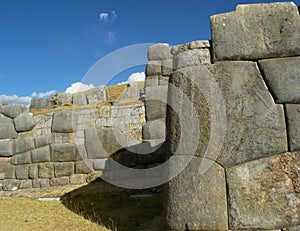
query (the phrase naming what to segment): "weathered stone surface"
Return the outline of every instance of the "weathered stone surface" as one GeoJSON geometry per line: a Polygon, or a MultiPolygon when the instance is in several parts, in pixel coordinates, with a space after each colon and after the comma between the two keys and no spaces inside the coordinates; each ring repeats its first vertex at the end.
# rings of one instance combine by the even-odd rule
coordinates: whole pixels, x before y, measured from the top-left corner
{"type": "Polygon", "coordinates": [[[150,87],[155,87],[159,85],[158,82],[158,80],[159,76],[157,75],[153,76],[147,76],[145,82],[145,88],[150,87]]]}
{"type": "Polygon", "coordinates": [[[209,64],[211,63],[210,52],[208,49],[193,49],[195,50],[190,50],[180,53],[174,57],[174,69],[177,70],[181,68],[189,66],[193,66],[203,64],[209,64]]]}
{"type": "Polygon", "coordinates": [[[51,106],[50,99],[46,98],[34,98],[31,100],[30,109],[49,109],[51,106]]]}
{"type": "Polygon", "coordinates": [[[6,101],[2,100],[0,100],[0,108],[3,106],[9,105],[8,104],[6,101]]]}
{"type": "Polygon", "coordinates": [[[55,177],[56,177],[71,176],[73,173],[74,175],[74,163],[72,162],[65,162],[63,163],[54,163],[55,177]]]}
{"type": "Polygon", "coordinates": [[[11,159],[11,163],[15,165],[30,164],[31,162],[31,152],[26,152],[24,153],[18,154],[13,156],[11,159]]]}
{"type": "Polygon", "coordinates": [[[97,159],[104,158],[108,157],[108,153],[106,152],[105,151],[100,138],[99,139],[98,134],[96,129],[95,127],[93,128],[89,128],[84,130],[85,142],[85,146],[87,153],[88,158],[91,159],[97,159]]]}
{"type": "Polygon", "coordinates": [[[61,110],[63,111],[55,112],[53,116],[52,127],[52,132],[66,133],[70,133],[76,131],[76,127],[77,119],[76,113],[69,110],[61,110]]]}
{"type": "Polygon", "coordinates": [[[159,86],[163,86],[168,85],[169,77],[170,76],[159,76],[159,80],[158,78],[159,82],[159,86]]]}
{"type": "Polygon", "coordinates": [[[39,178],[47,178],[45,179],[53,178],[54,176],[54,170],[53,163],[40,163],[39,165],[38,163],[39,173],[39,178]]]}
{"type": "Polygon", "coordinates": [[[3,190],[6,191],[13,191],[18,189],[20,182],[19,180],[3,180],[2,185],[3,190]]]}
{"type": "Polygon", "coordinates": [[[288,58],[282,58],[262,60],[258,62],[264,75],[268,85],[271,91],[274,95],[274,100],[278,103],[300,103],[300,57],[292,57],[288,58]]]}
{"type": "Polygon", "coordinates": [[[9,105],[1,107],[1,113],[4,115],[9,117],[13,119],[17,117],[21,114],[25,112],[28,112],[28,110],[24,105],[16,104],[13,104],[9,105]]]}
{"type": "Polygon", "coordinates": [[[122,94],[118,99],[132,98],[137,99],[140,97],[140,88],[135,84],[137,83],[128,83],[125,90],[122,94]]]}
{"type": "Polygon", "coordinates": [[[22,153],[33,150],[34,148],[34,142],[33,138],[22,137],[18,137],[18,138],[14,140],[14,152],[15,154],[22,153]]]}
{"type": "Polygon", "coordinates": [[[15,127],[17,132],[24,132],[32,130],[32,129],[35,125],[35,121],[34,121],[31,113],[23,113],[14,119],[14,121],[15,127]]]}
{"type": "Polygon", "coordinates": [[[101,171],[107,169],[109,169],[109,159],[107,158],[103,159],[100,159],[94,160],[93,165],[93,169],[96,171],[101,171]]]}
{"type": "Polygon", "coordinates": [[[34,180],[35,179],[39,178],[38,177],[38,164],[31,164],[29,167],[29,178],[34,180]]]}
{"type": "Polygon", "coordinates": [[[287,104],[286,106],[285,104],[286,110],[287,124],[289,147],[291,151],[300,151],[300,105],[294,104],[287,104]]]}
{"type": "Polygon", "coordinates": [[[32,181],[32,187],[35,188],[40,188],[38,187],[43,188],[49,187],[50,180],[48,179],[35,179],[33,180],[32,181]]]}
{"type": "MultiPolygon", "coordinates": [[[[75,163],[75,173],[78,174],[87,174],[92,172],[92,170],[89,166],[85,161],[79,161],[75,163]]],[[[92,168],[92,165],[91,166],[92,168]]]]}
{"type": "MultiPolygon", "coordinates": [[[[227,219],[227,209],[226,186],[225,173],[223,168],[213,162],[211,167],[205,174],[201,175],[199,172],[199,168],[202,161],[209,161],[201,158],[193,157],[188,166],[175,178],[170,181],[167,185],[166,217],[168,226],[172,230],[180,231],[185,230],[228,230],[227,219]]],[[[180,158],[171,167],[170,171],[176,171],[176,167],[181,166],[180,158]]]]}
{"type": "Polygon", "coordinates": [[[266,58],[293,56],[300,55],[300,33],[296,33],[300,30],[300,16],[296,5],[291,2],[280,3],[259,4],[243,5],[237,5],[235,12],[227,13],[211,16],[212,43],[213,45],[214,60],[254,60],[266,58]]]}
{"type": "Polygon", "coordinates": [[[149,61],[146,66],[146,75],[149,76],[161,75],[162,73],[162,62],[160,61],[149,61]]]}
{"type": "Polygon", "coordinates": [[[87,105],[87,98],[86,94],[82,93],[77,93],[79,94],[74,94],[73,97],[73,105],[76,106],[80,106],[87,105]]]}
{"type": "Polygon", "coordinates": [[[294,226],[296,227],[292,227],[285,229],[282,230],[284,231],[299,231],[300,230],[300,226],[294,226]]]}
{"type": "Polygon", "coordinates": [[[30,180],[21,180],[20,182],[19,189],[27,189],[32,187],[32,181],[30,180]]]}
{"type": "Polygon", "coordinates": [[[189,47],[192,51],[192,49],[197,49],[210,48],[210,42],[207,40],[195,40],[197,41],[193,41],[189,43],[189,47]]]}
{"type": "Polygon", "coordinates": [[[5,140],[0,140],[0,157],[9,157],[13,155],[13,140],[11,139],[3,139],[5,140]]]}
{"type": "Polygon", "coordinates": [[[0,115],[0,139],[10,139],[15,138],[17,137],[17,133],[14,126],[13,120],[1,114],[0,115]]]}
{"type": "Polygon", "coordinates": [[[57,95],[56,101],[58,106],[68,106],[72,105],[72,94],[68,93],[61,93],[57,95]]]}
{"type": "Polygon", "coordinates": [[[5,175],[5,179],[15,179],[15,166],[14,166],[9,163],[4,163],[0,162],[0,173],[4,173],[5,175]]]}
{"type": "Polygon", "coordinates": [[[172,58],[171,53],[171,49],[168,44],[157,44],[150,46],[148,50],[148,60],[161,60],[168,59],[172,58]]]}
{"type": "Polygon", "coordinates": [[[162,75],[167,76],[169,76],[173,71],[173,59],[169,59],[167,60],[163,60],[162,63],[162,75]]]}
{"type": "Polygon", "coordinates": [[[85,174],[74,174],[70,176],[70,183],[73,185],[81,185],[86,183],[87,175],[85,174]]]}
{"type": "Polygon", "coordinates": [[[145,89],[146,93],[146,99],[145,104],[147,121],[150,121],[158,119],[165,118],[166,116],[166,110],[167,106],[166,105],[168,93],[168,86],[166,85],[167,86],[149,87],[145,89]]]}
{"type": "Polygon", "coordinates": [[[29,165],[20,165],[16,166],[16,178],[21,180],[26,179],[30,178],[29,177],[29,165]]]}
{"type": "Polygon", "coordinates": [[[165,139],[166,133],[165,119],[163,118],[164,119],[160,119],[152,121],[148,121],[143,127],[143,138],[144,140],[159,139],[165,139]]]}
{"type": "Polygon", "coordinates": [[[105,87],[101,86],[100,87],[94,88],[90,90],[89,91],[87,96],[88,100],[88,104],[95,104],[101,102],[106,101],[108,100],[107,93],[107,89],[105,87]]]}
{"type": "Polygon", "coordinates": [[[77,146],[73,144],[65,143],[63,144],[53,144],[49,147],[51,147],[51,161],[56,162],[67,162],[76,161],[77,159],[77,146]]]}
{"type": "Polygon", "coordinates": [[[47,134],[45,135],[44,135],[37,137],[34,139],[36,149],[37,148],[38,148],[46,146],[53,143],[53,138],[51,134],[47,134]]]}
{"type": "Polygon", "coordinates": [[[292,227],[300,224],[300,200],[299,196],[300,192],[300,177],[299,173],[300,165],[300,153],[285,153],[280,155],[258,160],[227,169],[227,181],[229,197],[229,218],[230,229],[246,229],[264,230],[273,229],[276,227],[292,227]]]}
{"type": "Polygon", "coordinates": [[[46,147],[39,148],[32,151],[32,163],[39,163],[46,162],[50,162],[50,147],[48,146],[44,146],[46,147]]]}
{"type": "Polygon", "coordinates": [[[107,157],[128,146],[126,138],[120,131],[119,129],[114,128],[96,127],[97,131],[97,134],[101,144],[101,148],[100,151],[102,156],[107,157]]]}
{"type": "Polygon", "coordinates": [[[70,182],[69,177],[62,177],[58,178],[52,178],[50,181],[50,186],[62,186],[70,184],[70,182]]]}

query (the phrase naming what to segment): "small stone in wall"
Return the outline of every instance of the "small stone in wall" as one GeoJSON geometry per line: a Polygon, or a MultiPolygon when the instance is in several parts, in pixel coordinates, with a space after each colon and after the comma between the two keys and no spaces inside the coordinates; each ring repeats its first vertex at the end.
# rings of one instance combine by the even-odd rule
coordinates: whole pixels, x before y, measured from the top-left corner
{"type": "Polygon", "coordinates": [[[52,132],[66,133],[70,133],[76,131],[76,124],[77,118],[75,112],[73,112],[69,110],[62,110],[62,111],[55,112],[53,116],[52,127],[52,132]]]}
{"type": "Polygon", "coordinates": [[[34,122],[33,117],[31,113],[23,113],[14,119],[14,121],[15,127],[17,132],[24,132],[32,130],[35,125],[35,120],[34,122]]]}

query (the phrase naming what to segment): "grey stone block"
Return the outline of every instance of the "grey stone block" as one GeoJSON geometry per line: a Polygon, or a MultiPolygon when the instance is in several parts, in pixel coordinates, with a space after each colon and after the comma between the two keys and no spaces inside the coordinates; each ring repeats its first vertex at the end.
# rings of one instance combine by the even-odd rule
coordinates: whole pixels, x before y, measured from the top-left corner
{"type": "Polygon", "coordinates": [[[13,156],[11,159],[11,163],[15,165],[30,164],[31,162],[31,152],[26,152],[24,153],[18,154],[13,156]]]}
{"type": "Polygon", "coordinates": [[[32,151],[32,163],[39,163],[46,162],[50,162],[50,147],[48,146],[44,146],[46,147],[39,148],[32,151]]]}
{"type": "Polygon", "coordinates": [[[159,120],[149,121],[143,126],[143,138],[144,140],[159,139],[165,139],[166,133],[165,119],[157,119],[159,120]]]}
{"type": "Polygon", "coordinates": [[[70,183],[73,185],[81,185],[86,183],[87,175],[85,174],[74,174],[70,176],[70,183]]]}
{"type": "Polygon", "coordinates": [[[162,62],[160,61],[149,61],[147,65],[146,66],[146,76],[162,75],[162,62]]]}
{"type": "Polygon", "coordinates": [[[14,126],[13,120],[1,114],[0,115],[0,139],[12,139],[17,137],[17,133],[14,126]]]}
{"type": "Polygon", "coordinates": [[[20,182],[19,180],[14,180],[8,179],[10,180],[3,180],[2,185],[2,189],[5,191],[14,191],[18,189],[20,182]]]}
{"type": "Polygon", "coordinates": [[[53,163],[40,163],[38,166],[39,172],[38,176],[40,177],[38,178],[43,178],[47,179],[55,177],[54,176],[54,170],[53,163]]]}
{"type": "Polygon", "coordinates": [[[168,44],[164,44],[160,43],[162,44],[156,44],[149,47],[148,52],[148,60],[161,60],[168,59],[172,58],[171,51],[171,49],[168,44]]]}
{"type": "Polygon", "coordinates": [[[66,176],[72,176],[70,175],[74,174],[74,163],[72,162],[67,162],[63,163],[54,163],[55,176],[56,178],[66,176]]]}
{"type": "Polygon", "coordinates": [[[58,106],[68,106],[72,105],[72,94],[68,93],[61,93],[57,95],[57,97],[56,101],[58,106]]]}
{"type": "Polygon", "coordinates": [[[169,77],[170,76],[159,76],[159,80],[158,78],[159,82],[159,86],[163,86],[168,85],[169,77]]]}
{"type": "Polygon", "coordinates": [[[140,96],[140,89],[137,85],[136,83],[128,83],[126,88],[124,92],[122,94],[118,99],[124,99],[131,98],[138,99],[140,96]]]}
{"type": "Polygon", "coordinates": [[[71,133],[75,131],[76,131],[76,127],[77,119],[76,113],[69,110],[63,110],[61,111],[55,112],[53,116],[52,127],[52,132],[67,133],[71,133]]]}
{"type": "Polygon", "coordinates": [[[36,180],[32,180],[32,187],[35,188],[45,188],[49,187],[50,180],[48,179],[34,179],[36,180]]]}
{"type": "Polygon", "coordinates": [[[174,57],[174,69],[176,70],[180,69],[184,67],[191,66],[195,66],[203,64],[209,64],[211,63],[210,52],[208,49],[193,49],[195,50],[190,50],[180,53],[174,57]]]}
{"type": "Polygon", "coordinates": [[[173,59],[169,59],[167,60],[163,60],[162,63],[162,75],[167,76],[171,75],[173,72],[173,59]]]}
{"type": "Polygon", "coordinates": [[[34,142],[33,138],[19,137],[18,138],[14,140],[14,152],[15,154],[22,153],[33,150],[34,148],[34,142]]]}
{"type": "Polygon", "coordinates": [[[105,150],[102,144],[100,137],[98,136],[97,129],[95,128],[89,128],[84,130],[85,140],[85,146],[87,153],[88,158],[91,159],[96,159],[105,158],[109,156],[109,153],[105,152],[105,150]]]}
{"type": "Polygon", "coordinates": [[[53,136],[50,134],[46,134],[48,135],[43,135],[35,138],[34,140],[35,144],[35,147],[38,148],[43,147],[49,145],[53,143],[53,136]]]}
{"type": "Polygon", "coordinates": [[[9,117],[13,119],[17,117],[21,114],[25,112],[29,112],[29,111],[24,105],[18,104],[13,104],[9,105],[1,107],[1,113],[4,115],[9,117]]]}
{"type": "Polygon", "coordinates": [[[166,113],[168,93],[168,86],[166,85],[167,86],[149,87],[145,89],[146,93],[145,105],[146,111],[146,115],[147,121],[150,121],[158,119],[165,118],[166,117],[166,113]]]}
{"type": "Polygon", "coordinates": [[[87,105],[88,101],[87,103],[87,98],[86,94],[82,93],[77,93],[79,94],[74,94],[73,97],[73,105],[76,106],[82,106],[87,105]]]}
{"type": "Polygon", "coordinates": [[[67,162],[76,161],[78,152],[77,147],[75,144],[64,143],[62,144],[54,144],[50,145],[51,151],[51,160],[54,162],[67,162]]]}
{"type": "Polygon", "coordinates": [[[51,108],[51,106],[50,99],[46,98],[34,98],[31,100],[30,109],[47,109],[51,108]]]}
{"type": "Polygon", "coordinates": [[[9,157],[13,155],[13,140],[11,139],[3,139],[5,140],[0,140],[0,157],[9,157]]]}
{"type": "Polygon", "coordinates": [[[289,58],[282,58],[262,60],[258,62],[264,75],[269,88],[274,95],[274,100],[278,103],[300,103],[300,57],[293,57],[289,58]]]}
{"type": "Polygon", "coordinates": [[[21,180],[20,182],[19,189],[28,189],[32,187],[32,181],[30,180],[21,180]]]}
{"type": "Polygon", "coordinates": [[[101,171],[107,169],[109,169],[109,159],[107,158],[103,159],[100,159],[94,160],[93,165],[93,169],[96,171],[101,171]]]}
{"type": "Polygon", "coordinates": [[[20,165],[16,166],[16,178],[21,180],[26,179],[30,178],[29,177],[29,165],[20,165]]]}
{"type": "MultiPolygon", "coordinates": [[[[167,186],[166,211],[166,219],[170,230],[228,230],[226,187],[226,182],[224,169],[220,166],[208,160],[195,157],[192,158],[187,167],[176,177],[169,182],[167,186]],[[211,165],[210,169],[204,174],[200,174],[199,168],[204,161],[209,162],[211,165]]],[[[170,166],[170,171],[177,171],[178,167],[182,165],[182,158],[176,157],[170,166]]]]}
{"type": "Polygon", "coordinates": [[[227,169],[226,173],[227,177],[229,210],[229,224],[231,229],[236,230],[240,229],[269,230],[278,227],[291,227],[300,223],[300,206],[299,208],[300,201],[299,194],[300,190],[299,175],[295,174],[295,171],[299,171],[300,161],[300,154],[298,153],[286,153],[258,160],[234,167],[227,169]]]}
{"type": "Polygon", "coordinates": [[[300,151],[300,105],[294,104],[288,104],[284,106],[286,107],[287,126],[289,147],[291,151],[300,151]]]}
{"type": "Polygon", "coordinates": [[[35,179],[39,178],[38,177],[38,164],[31,164],[29,167],[29,178],[34,180],[35,179]]]}
{"type": "Polygon", "coordinates": [[[92,172],[92,164],[90,168],[89,165],[84,161],[79,161],[75,163],[75,173],[78,174],[87,174],[92,172]]]}
{"type": "Polygon", "coordinates": [[[291,2],[283,2],[279,3],[256,4],[246,5],[237,5],[235,12],[226,13],[212,16],[211,17],[212,42],[213,46],[214,60],[255,60],[265,58],[270,58],[292,56],[296,56],[300,55],[300,33],[295,33],[295,31],[300,31],[300,16],[296,5],[291,2]]]}
{"type": "Polygon", "coordinates": [[[196,49],[210,48],[210,44],[209,40],[195,40],[197,41],[193,41],[189,43],[189,47],[191,50],[196,49]]]}
{"type": "Polygon", "coordinates": [[[158,80],[159,76],[157,75],[153,76],[147,76],[145,82],[145,88],[149,87],[153,87],[158,86],[158,80]]]}
{"type": "Polygon", "coordinates": [[[1,163],[0,161],[0,173],[4,173],[5,175],[5,179],[13,179],[17,178],[15,176],[15,166],[14,166],[9,163],[1,163]]]}
{"type": "Polygon", "coordinates": [[[23,113],[14,119],[14,121],[15,127],[17,132],[24,132],[32,130],[35,125],[35,121],[34,121],[31,113],[23,113]]]}
{"type": "Polygon", "coordinates": [[[89,90],[88,93],[87,97],[88,99],[88,104],[95,104],[101,102],[107,101],[108,100],[107,91],[106,87],[102,86],[95,88],[89,90]]]}
{"type": "Polygon", "coordinates": [[[52,178],[50,181],[50,186],[62,186],[70,184],[70,182],[69,177],[62,177],[58,178],[52,178]]]}

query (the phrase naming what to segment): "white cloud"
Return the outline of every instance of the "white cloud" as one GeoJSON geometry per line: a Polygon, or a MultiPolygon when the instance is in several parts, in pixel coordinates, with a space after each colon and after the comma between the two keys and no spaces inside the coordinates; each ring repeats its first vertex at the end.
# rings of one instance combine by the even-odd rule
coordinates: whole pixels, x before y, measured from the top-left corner
{"type": "Polygon", "coordinates": [[[86,91],[95,87],[91,84],[87,85],[80,82],[75,82],[77,83],[73,83],[70,87],[67,88],[65,92],[68,93],[74,94],[75,93],[83,91],[86,91]]]}
{"type": "Polygon", "coordinates": [[[23,104],[24,105],[27,107],[29,107],[32,98],[28,96],[24,96],[24,97],[16,95],[9,96],[7,95],[0,95],[0,100],[3,100],[9,103],[23,104]]]}
{"type": "Polygon", "coordinates": [[[107,13],[100,13],[99,16],[101,21],[105,22],[105,23],[109,21],[109,14],[107,13]]]}
{"type": "Polygon", "coordinates": [[[100,21],[103,21],[105,23],[110,23],[112,24],[115,20],[117,17],[117,15],[115,11],[110,12],[112,13],[103,12],[99,14],[100,21]]]}
{"type": "Polygon", "coordinates": [[[47,98],[54,94],[56,94],[56,91],[54,90],[49,91],[40,93],[33,92],[31,96],[33,98],[47,98]]]}
{"type": "Polygon", "coordinates": [[[130,75],[127,81],[128,83],[140,81],[145,81],[145,79],[146,77],[144,72],[136,72],[138,73],[134,73],[130,75]]]}

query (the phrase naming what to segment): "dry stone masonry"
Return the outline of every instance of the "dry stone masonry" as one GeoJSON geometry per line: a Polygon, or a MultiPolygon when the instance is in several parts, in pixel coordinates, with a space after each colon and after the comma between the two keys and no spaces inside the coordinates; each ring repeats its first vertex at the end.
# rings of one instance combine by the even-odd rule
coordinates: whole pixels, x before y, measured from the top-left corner
{"type": "MultiPolygon", "coordinates": [[[[48,99],[33,99],[29,110],[21,105],[10,105],[0,100],[0,182],[2,190],[12,190],[35,187],[44,187],[71,184],[82,184],[95,179],[94,172],[99,174],[108,168],[111,158],[128,167],[140,169],[154,168],[170,157],[175,165],[170,165],[169,173],[184,164],[182,160],[187,157],[190,161],[183,171],[165,185],[165,218],[168,228],[173,231],[238,230],[300,231],[300,225],[300,18],[298,7],[291,2],[262,4],[238,5],[234,12],[211,16],[212,41],[201,40],[175,46],[156,44],[149,48],[145,84],[139,83],[109,87],[98,87],[87,92],[72,94],[61,93],[48,99]],[[181,136],[186,124],[196,128],[185,133],[186,138],[181,136]],[[192,106],[198,112],[196,116],[186,109],[192,106]],[[145,149],[154,151],[148,155],[141,155],[145,149]],[[176,88],[181,94],[176,95],[176,88]]],[[[129,175],[122,174],[120,181],[132,180],[129,175]]]]}

